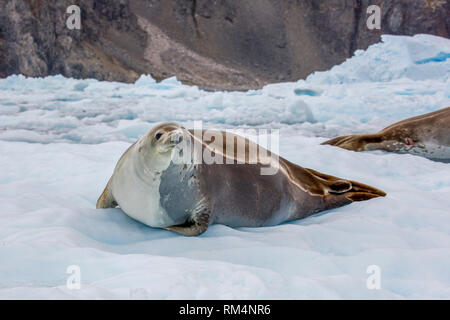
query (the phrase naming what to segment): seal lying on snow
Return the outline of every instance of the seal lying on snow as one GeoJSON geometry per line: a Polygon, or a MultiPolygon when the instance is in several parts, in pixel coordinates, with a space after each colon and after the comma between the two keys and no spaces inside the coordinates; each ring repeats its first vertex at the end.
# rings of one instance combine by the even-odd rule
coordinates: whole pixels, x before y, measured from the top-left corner
{"type": "Polygon", "coordinates": [[[206,231],[209,225],[213,223],[223,224],[233,227],[255,227],[275,225],[283,222],[306,217],[321,211],[345,205],[355,201],[361,201],[385,195],[383,191],[360,183],[323,174],[313,170],[303,168],[273,154],[247,139],[227,132],[213,131],[200,131],[200,137],[194,130],[187,130],[177,123],[164,123],[155,127],[130,147],[119,160],[111,177],[97,203],[97,208],[110,208],[119,205],[127,215],[149,226],[164,228],[188,236],[199,235],[206,231]],[[189,161],[190,163],[174,161],[174,155],[184,155],[194,150],[188,157],[191,161],[199,154],[204,155],[205,151],[225,158],[224,164],[189,161]],[[223,143],[228,135],[245,145],[244,154],[228,143],[223,143]],[[274,169],[270,175],[261,174],[263,168],[274,169]],[[260,151],[257,155],[250,151],[256,148],[260,151]],[[199,152],[195,152],[195,145],[199,146],[199,152]],[[208,143],[202,141],[209,135],[208,143]]]}
{"type": "Polygon", "coordinates": [[[338,137],[324,142],[321,144],[328,144],[355,151],[362,151],[379,149],[393,152],[414,154],[438,161],[450,162],[450,107],[448,107],[437,111],[414,117],[398,122],[374,134],[358,134],[338,137]]]}

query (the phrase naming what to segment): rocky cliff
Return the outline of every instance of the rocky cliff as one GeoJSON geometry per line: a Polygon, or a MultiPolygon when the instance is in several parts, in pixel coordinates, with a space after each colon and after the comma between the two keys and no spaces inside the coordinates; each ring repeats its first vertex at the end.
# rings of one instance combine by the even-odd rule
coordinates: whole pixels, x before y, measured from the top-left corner
{"type": "Polygon", "coordinates": [[[254,0],[55,0],[0,0],[0,76],[5,77],[11,74],[23,74],[27,76],[42,76],[58,74],[78,78],[96,78],[102,80],[133,82],[142,74],[150,74],[158,80],[175,75],[183,82],[209,88],[232,89],[244,89],[260,87],[267,83],[300,79],[317,70],[325,70],[351,56],[356,49],[364,49],[371,44],[379,41],[382,33],[409,35],[420,33],[428,33],[446,37],[450,35],[449,1],[438,0],[254,0]],[[81,8],[81,30],[70,30],[65,26],[68,15],[65,10],[74,3],[81,8]],[[378,4],[381,9],[381,30],[369,30],[366,25],[368,5],[378,4]]]}

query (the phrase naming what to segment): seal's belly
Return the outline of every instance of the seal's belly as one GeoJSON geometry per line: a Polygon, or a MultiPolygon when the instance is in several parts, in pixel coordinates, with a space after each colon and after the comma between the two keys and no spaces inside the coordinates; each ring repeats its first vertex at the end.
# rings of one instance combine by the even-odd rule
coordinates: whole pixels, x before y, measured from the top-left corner
{"type": "Polygon", "coordinates": [[[404,147],[399,151],[402,152],[420,156],[425,157],[431,159],[443,161],[450,160],[450,146],[441,145],[437,143],[431,142],[426,142],[410,147],[404,147]]]}
{"type": "Polygon", "coordinates": [[[112,190],[115,200],[123,211],[129,216],[143,223],[152,227],[159,227],[161,228],[173,225],[174,221],[170,218],[165,209],[161,207],[160,202],[159,190],[160,180],[159,178],[144,181],[128,166],[123,166],[119,172],[117,172],[112,180],[112,190]]]}
{"type": "Polygon", "coordinates": [[[414,148],[409,151],[409,153],[423,156],[430,159],[443,160],[450,160],[450,147],[448,146],[439,145],[434,143],[426,143],[425,145],[424,143],[424,148],[414,148]]]}

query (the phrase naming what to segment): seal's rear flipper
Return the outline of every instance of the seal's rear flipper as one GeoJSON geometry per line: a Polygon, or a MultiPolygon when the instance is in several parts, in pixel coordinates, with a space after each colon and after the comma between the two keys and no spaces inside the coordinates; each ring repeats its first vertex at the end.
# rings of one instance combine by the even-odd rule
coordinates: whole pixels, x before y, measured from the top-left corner
{"type": "Polygon", "coordinates": [[[371,193],[359,192],[353,192],[348,195],[345,197],[353,202],[364,201],[374,198],[381,196],[376,194],[371,193]]]}
{"type": "Polygon", "coordinates": [[[378,189],[355,181],[341,179],[333,176],[327,175],[311,169],[306,169],[309,173],[318,178],[321,183],[326,190],[331,194],[343,194],[348,199],[352,201],[361,201],[368,200],[373,198],[382,196],[383,197],[387,194],[383,191],[378,189]]]}
{"type": "Polygon", "coordinates": [[[330,145],[339,147],[345,149],[355,151],[361,151],[377,149],[383,149],[382,143],[383,139],[379,133],[374,134],[358,134],[342,136],[331,139],[321,143],[321,145],[330,145]]]}
{"type": "Polygon", "coordinates": [[[96,207],[97,209],[102,208],[114,208],[118,205],[111,193],[110,190],[109,185],[109,181],[103,192],[99,198],[97,202],[96,207]]]}
{"type": "Polygon", "coordinates": [[[382,197],[387,196],[385,192],[376,188],[354,181],[350,181],[352,184],[352,189],[345,195],[347,199],[348,199],[354,202],[359,201],[363,201],[378,197],[382,197]]]}
{"type": "Polygon", "coordinates": [[[326,141],[322,142],[321,145],[328,145],[339,146],[349,140],[355,136],[353,135],[345,135],[347,136],[342,136],[336,137],[326,141]]]}

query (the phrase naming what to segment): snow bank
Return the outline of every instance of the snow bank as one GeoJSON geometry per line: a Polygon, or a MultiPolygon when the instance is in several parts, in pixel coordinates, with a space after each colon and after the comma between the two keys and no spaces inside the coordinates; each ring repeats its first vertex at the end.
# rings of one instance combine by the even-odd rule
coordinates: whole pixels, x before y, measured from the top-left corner
{"type": "Polygon", "coordinates": [[[0,298],[99,298],[152,299],[157,298],[222,299],[255,298],[450,298],[450,197],[450,164],[433,162],[419,157],[378,152],[357,153],[319,144],[327,138],[339,134],[377,130],[395,121],[450,105],[449,58],[450,40],[419,34],[413,37],[384,36],[383,41],[327,72],[313,74],[305,81],[269,85],[260,90],[245,92],[206,92],[169,79],[159,83],[145,75],[133,84],[68,79],[59,76],[36,79],[14,76],[0,80],[0,265],[0,298]],[[281,128],[280,154],[292,162],[330,174],[363,182],[380,188],[388,193],[388,197],[350,205],[305,219],[269,228],[231,228],[216,224],[200,237],[187,238],[162,230],[147,227],[129,218],[119,209],[95,210],[95,203],[120,156],[130,143],[143,134],[155,123],[166,120],[179,121],[188,126],[195,120],[205,120],[204,128],[281,128]],[[366,267],[377,264],[381,271],[381,290],[368,290],[366,267]],[[69,265],[80,266],[82,287],[79,291],[66,288],[69,265]]]}
{"type": "Polygon", "coordinates": [[[366,51],[358,50],[353,57],[342,64],[334,67],[330,71],[322,72],[316,72],[308,77],[307,81],[312,83],[331,84],[335,84],[363,82],[385,82],[403,78],[414,80],[438,79],[444,81],[449,79],[450,71],[450,40],[435,36],[419,34],[411,37],[388,35],[382,35],[382,42],[371,46],[366,51]]]}

